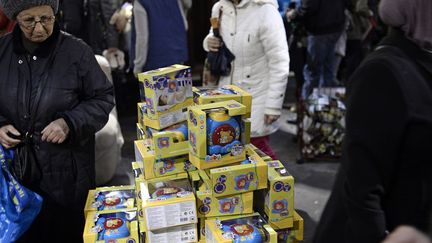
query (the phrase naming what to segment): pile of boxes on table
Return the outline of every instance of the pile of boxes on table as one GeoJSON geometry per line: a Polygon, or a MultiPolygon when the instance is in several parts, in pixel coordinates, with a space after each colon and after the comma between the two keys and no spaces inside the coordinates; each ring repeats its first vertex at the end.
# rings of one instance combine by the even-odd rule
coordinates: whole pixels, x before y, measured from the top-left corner
{"type": "MultiPolygon", "coordinates": [[[[251,95],[235,86],[227,86],[217,89],[202,89],[192,88],[191,70],[188,66],[174,65],[173,66],[139,74],[141,97],[142,103],[138,103],[137,139],[135,143],[135,160],[132,164],[135,177],[135,199],[136,206],[134,215],[129,215],[123,208],[122,215],[110,211],[109,216],[122,219],[128,224],[130,235],[122,238],[86,238],[87,234],[107,235],[108,225],[99,226],[103,212],[97,212],[87,217],[87,226],[84,233],[85,242],[96,242],[100,240],[114,239],[118,242],[138,242],[138,238],[134,238],[137,233],[142,242],[300,242],[303,238],[303,220],[294,210],[294,179],[279,161],[274,161],[249,143],[250,135],[251,95]]],[[[90,191],[88,205],[100,205],[95,201],[106,188],[100,188],[98,193],[90,191]]],[[[112,193],[123,194],[118,188],[112,188],[112,193]]]]}

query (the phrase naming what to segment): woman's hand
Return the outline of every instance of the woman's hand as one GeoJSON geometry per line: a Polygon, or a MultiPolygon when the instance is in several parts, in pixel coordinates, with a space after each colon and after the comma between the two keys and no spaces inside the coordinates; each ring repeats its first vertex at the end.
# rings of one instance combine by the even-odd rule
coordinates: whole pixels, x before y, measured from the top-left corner
{"type": "Polygon", "coordinates": [[[265,114],[265,116],[264,120],[266,125],[270,125],[279,119],[280,116],[278,115],[269,115],[265,114]]]}
{"type": "Polygon", "coordinates": [[[11,125],[6,125],[0,128],[0,143],[7,149],[14,147],[20,143],[22,141],[21,140],[17,138],[22,135],[11,125]]]}
{"type": "Polygon", "coordinates": [[[221,45],[221,42],[219,38],[212,36],[210,36],[207,40],[208,47],[210,51],[217,52],[219,49],[221,45]]]}
{"type": "Polygon", "coordinates": [[[63,118],[60,118],[52,122],[41,131],[42,136],[41,140],[44,141],[51,143],[55,143],[59,144],[63,143],[66,139],[69,133],[69,128],[67,124],[63,118]]]}

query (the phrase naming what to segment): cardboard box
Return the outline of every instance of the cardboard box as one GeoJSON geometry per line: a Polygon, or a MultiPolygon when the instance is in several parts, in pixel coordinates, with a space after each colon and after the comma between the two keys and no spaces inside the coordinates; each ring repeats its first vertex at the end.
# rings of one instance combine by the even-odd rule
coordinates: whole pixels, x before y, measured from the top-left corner
{"type": "Polygon", "coordinates": [[[188,155],[189,151],[188,131],[187,122],[182,122],[160,130],[149,128],[147,130],[148,134],[148,138],[152,140],[152,148],[156,157],[159,158],[168,158],[183,155],[188,155]]]}
{"type": "Polygon", "coordinates": [[[198,217],[211,217],[232,215],[247,214],[253,213],[253,192],[245,193],[234,195],[216,198],[211,191],[207,190],[205,191],[200,191],[196,192],[198,217]]]}
{"type": "Polygon", "coordinates": [[[190,224],[188,225],[178,226],[159,230],[149,231],[146,234],[146,243],[174,243],[193,242],[197,242],[199,237],[196,224],[190,224]]]}
{"type": "Polygon", "coordinates": [[[189,136],[190,158],[191,162],[200,170],[218,167],[245,160],[245,152],[244,145],[249,143],[250,139],[250,121],[244,118],[246,107],[238,102],[232,100],[230,101],[189,107],[189,115],[188,120],[189,136]]]}
{"type": "Polygon", "coordinates": [[[216,219],[214,220],[206,220],[206,242],[224,243],[245,242],[262,242],[277,243],[277,233],[272,229],[270,225],[267,225],[263,218],[259,214],[252,216],[239,216],[235,218],[231,219],[220,220],[216,219]]]}
{"type": "Polygon", "coordinates": [[[141,140],[137,140],[135,143],[135,158],[136,162],[141,163],[143,170],[143,175],[144,179],[149,179],[182,173],[186,171],[191,171],[197,169],[190,163],[188,154],[169,158],[160,158],[160,159],[156,157],[154,151],[141,140]]]}
{"type": "Polygon", "coordinates": [[[278,242],[281,243],[298,243],[304,240],[304,222],[302,217],[296,212],[294,212],[294,224],[292,228],[280,229],[275,229],[278,235],[278,242]]]}
{"type": "Polygon", "coordinates": [[[84,231],[83,236],[84,243],[97,243],[113,242],[122,243],[139,242],[138,224],[136,214],[136,210],[120,210],[122,211],[111,212],[109,213],[89,212],[86,222],[84,231]]]}
{"type": "Polygon", "coordinates": [[[146,139],[146,134],[144,128],[140,123],[136,123],[136,130],[137,136],[137,140],[142,140],[146,139]]]}
{"type": "Polygon", "coordinates": [[[156,129],[161,129],[177,123],[186,120],[186,108],[193,104],[192,81],[191,69],[189,66],[179,65],[174,65],[162,68],[138,74],[139,84],[140,88],[141,100],[146,103],[146,113],[151,123],[145,123],[146,125],[156,129]]]}
{"type": "Polygon", "coordinates": [[[144,215],[145,231],[167,228],[180,225],[193,224],[197,223],[196,200],[189,182],[187,173],[182,173],[172,176],[152,179],[141,183],[141,188],[142,206],[144,215]]]}
{"type": "Polygon", "coordinates": [[[289,173],[280,161],[268,161],[268,185],[267,194],[265,200],[265,212],[268,217],[268,222],[280,228],[285,228],[292,227],[292,223],[294,214],[294,178],[289,173]]]}
{"type": "Polygon", "coordinates": [[[116,211],[120,209],[129,209],[135,207],[135,186],[116,186],[114,187],[100,187],[89,191],[84,210],[85,215],[87,218],[88,213],[97,211],[98,213],[116,211]]]}
{"type": "Polygon", "coordinates": [[[246,157],[249,158],[240,164],[227,166],[208,170],[207,172],[208,178],[206,178],[204,174],[200,174],[204,181],[208,180],[214,196],[219,198],[219,197],[237,194],[267,188],[267,177],[268,171],[267,163],[260,158],[247,144],[246,147],[246,157]]]}
{"type": "Polygon", "coordinates": [[[252,95],[249,93],[234,85],[224,85],[223,87],[211,89],[207,88],[200,88],[194,87],[192,88],[194,99],[194,104],[200,105],[234,100],[242,104],[246,107],[246,112],[245,116],[249,118],[251,114],[252,100],[252,95]]]}

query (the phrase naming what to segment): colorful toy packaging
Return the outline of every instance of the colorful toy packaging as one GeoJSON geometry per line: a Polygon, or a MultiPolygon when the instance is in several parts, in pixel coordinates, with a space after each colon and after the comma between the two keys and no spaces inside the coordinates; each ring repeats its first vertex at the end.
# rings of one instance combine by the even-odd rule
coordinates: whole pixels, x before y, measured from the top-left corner
{"type": "Polygon", "coordinates": [[[152,122],[147,124],[146,125],[156,129],[161,129],[177,123],[186,120],[186,108],[193,104],[192,83],[191,69],[187,66],[179,65],[174,65],[167,67],[158,69],[138,74],[141,96],[141,100],[146,103],[146,114],[152,122]]]}
{"type": "Polygon", "coordinates": [[[258,190],[267,188],[267,163],[260,158],[247,144],[246,149],[247,159],[236,165],[227,166],[208,170],[204,173],[200,171],[201,178],[209,185],[214,197],[220,197],[258,190]]]}
{"type": "Polygon", "coordinates": [[[232,215],[246,214],[253,213],[253,194],[252,192],[223,197],[216,198],[211,191],[205,190],[207,191],[200,191],[196,192],[198,217],[210,217],[232,215]]]}
{"type": "Polygon", "coordinates": [[[84,243],[109,242],[127,243],[134,242],[139,242],[138,225],[136,214],[136,210],[122,210],[124,211],[119,211],[107,213],[94,212],[90,212],[87,219],[83,235],[84,243]]]}
{"type": "Polygon", "coordinates": [[[294,224],[292,228],[280,229],[274,229],[277,233],[278,237],[278,243],[298,243],[302,241],[303,241],[304,233],[304,222],[302,217],[296,212],[294,212],[294,224]]]}
{"type": "Polygon", "coordinates": [[[148,145],[147,147],[142,140],[136,140],[135,143],[135,158],[136,162],[141,163],[143,170],[143,175],[144,179],[151,179],[164,176],[172,175],[183,172],[197,169],[190,163],[188,154],[180,156],[173,157],[167,158],[157,158],[153,150],[152,151],[148,145]]]}
{"type": "Polygon", "coordinates": [[[116,187],[101,187],[94,190],[89,191],[84,211],[86,217],[89,212],[96,211],[100,213],[105,212],[109,212],[121,209],[135,208],[135,190],[134,186],[118,186],[116,187]]]}
{"type": "Polygon", "coordinates": [[[250,121],[244,118],[246,110],[245,106],[235,101],[230,101],[189,107],[189,115],[188,120],[189,136],[190,158],[191,162],[200,170],[209,168],[213,168],[235,163],[245,159],[245,152],[244,145],[249,143],[250,139],[250,121]]]}
{"type": "Polygon", "coordinates": [[[147,128],[148,138],[152,140],[152,148],[157,158],[168,158],[176,156],[184,155],[188,155],[189,149],[188,135],[188,131],[187,122],[183,122],[168,127],[161,130],[157,130],[152,128],[147,128]]]}
{"type": "Polygon", "coordinates": [[[245,117],[250,117],[251,113],[252,101],[252,97],[249,93],[234,85],[226,85],[217,89],[199,88],[193,87],[193,91],[194,101],[195,104],[200,105],[234,100],[242,104],[246,107],[246,112],[245,117]]]}
{"type": "Polygon", "coordinates": [[[148,180],[141,183],[141,189],[142,207],[144,215],[145,231],[162,229],[180,225],[193,224],[197,223],[197,217],[195,197],[192,191],[188,178],[187,173],[181,173],[181,174],[148,180]]]}
{"type": "Polygon", "coordinates": [[[219,219],[211,220],[206,220],[206,234],[205,234],[207,243],[208,242],[227,243],[263,243],[261,242],[277,243],[277,234],[264,220],[259,214],[252,216],[240,216],[236,218],[231,219],[217,220],[219,219]]]}
{"type": "Polygon", "coordinates": [[[197,242],[198,238],[197,225],[195,224],[190,224],[188,225],[178,226],[160,230],[148,231],[146,234],[146,243],[174,243],[193,242],[197,242]]]}
{"type": "Polygon", "coordinates": [[[142,140],[146,139],[146,136],[144,128],[140,123],[137,123],[136,126],[137,140],[142,140]]]}
{"type": "Polygon", "coordinates": [[[265,198],[265,212],[268,217],[268,222],[273,226],[280,228],[285,228],[292,227],[293,218],[294,214],[294,179],[292,175],[291,176],[280,161],[268,161],[268,183],[269,187],[267,190],[267,194],[265,198]]]}

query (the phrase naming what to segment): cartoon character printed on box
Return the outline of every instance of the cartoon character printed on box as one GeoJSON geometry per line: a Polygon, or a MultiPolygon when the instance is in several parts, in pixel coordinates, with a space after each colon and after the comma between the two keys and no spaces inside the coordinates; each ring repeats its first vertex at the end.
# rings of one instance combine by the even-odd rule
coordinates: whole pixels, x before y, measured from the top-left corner
{"type": "MultiPolygon", "coordinates": [[[[289,212],[288,211],[288,201],[287,199],[284,199],[280,200],[276,200],[272,202],[272,213],[276,214],[280,214],[280,216],[288,216],[289,212]]],[[[278,181],[273,184],[273,189],[275,193],[283,192],[288,193],[291,189],[291,185],[287,183],[287,184],[284,183],[280,181],[278,181]]],[[[281,168],[282,170],[283,172],[284,168],[281,168]]]]}
{"type": "Polygon", "coordinates": [[[222,234],[223,238],[228,240],[232,239],[234,243],[260,243],[265,241],[265,235],[262,229],[263,222],[257,221],[248,220],[248,218],[239,218],[241,219],[228,220],[220,222],[220,227],[223,233],[222,234]]]}
{"type": "MultiPolygon", "coordinates": [[[[129,237],[130,235],[129,227],[129,223],[132,219],[125,213],[112,213],[108,214],[102,214],[98,216],[95,226],[92,230],[98,233],[97,241],[101,241],[109,242],[112,240],[129,237]]],[[[134,239],[128,239],[127,243],[128,242],[135,242],[133,241],[129,241],[134,239]]],[[[136,218],[136,212],[134,217],[132,218],[136,218]]]]}
{"type": "Polygon", "coordinates": [[[127,200],[131,198],[134,198],[134,194],[132,190],[118,190],[120,191],[115,191],[101,192],[99,191],[95,193],[95,201],[92,205],[93,208],[97,208],[98,211],[107,210],[126,208],[127,208],[127,200]]]}
{"type": "Polygon", "coordinates": [[[163,175],[167,173],[175,170],[176,168],[175,164],[175,160],[172,158],[168,158],[166,159],[162,159],[157,161],[155,165],[156,165],[156,168],[158,168],[160,176],[161,175],[163,175]]]}
{"type": "Polygon", "coordinates": [[[236,206],[239,205],[240,199],[240,198],[236,196],[236,197],[227,198],[219,200],[219,212],[223,214],[230,214],[234,213],[236,206]]]}
{"type": "Polygon", "coordinates": [[[242,150],[242,145],[240,141],[240,136],[241,132],[239,123],[236,117],[232,117],[227,114],[225,110],[217,110],[209,113],[207,117],[207,154],[208,156],[220,154],[223,155],[231,153],[235,156],[241,154],[242,150]],[[240,152],[236,147],[241,147],[240,152]]]}
{"type": "Polygon", "coordinates": [[[188,93],[187,95],[188,88],[192,86],[190,78],[191,77],[190,70],[185,70],[177,73],[174,79],[171,79],[168,75],[164,76],[160,76],[157,80],[154,85],[155,89],[156,97],[158,97],[157,109],[160,111],[166,110],[172,107],[173,105],[182,103],[186,100],[188,93]]]}

